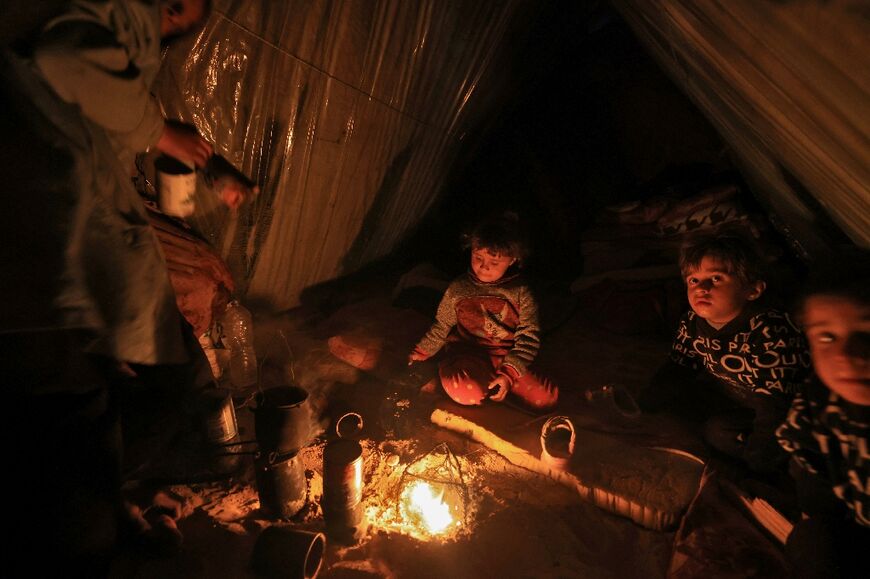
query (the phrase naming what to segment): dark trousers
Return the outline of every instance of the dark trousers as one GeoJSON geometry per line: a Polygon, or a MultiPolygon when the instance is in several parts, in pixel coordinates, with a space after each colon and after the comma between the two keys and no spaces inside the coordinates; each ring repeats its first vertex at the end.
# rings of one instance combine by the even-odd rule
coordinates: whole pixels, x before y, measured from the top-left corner
{"type": "Polygon", "coordinates": [[[696,427],[708,446],[717,452],[739,461],[753,471],[766,474],[783,472],[787,457],[775,440],[774,429],[785,417],[785,407],[774,404],[760,404],[767,401],[756,396],[741,403],[724,393],[724,387],[711,378],[699,378],[692,372],[686,372],[685,368],[670,365],[665,367],[654,377],[651,385],[640,394],[638,401],[641,410],[651,413],[669,413],[696,427]]]}
{"type": "Polygon", "coordinates": [[[9,474],[25,493],[9,505],[15,525],[7,551],[11,557],[11,576],[34,576],[100,577],[106,574],[119,543],[130,530],[121,492],[125,471],[130,474],[154,455],[165,451],[170,433],[182,423],[184,391],[194,391],[195,375],[201,375],[201,365],[133,367],[140,375],[133,379],[118,372],[116,361],[83,353],[90,337],[83,331],[50,331],[0,335],[0,350],[3,354],[3,383],[9,396],[9,420],[4,423],[4,439],[12,448],[9,474]],[[151,434],[163,437],[145,442],[151,434]]]}
{"type": "Polygon", "coordinates": [[[119,406],[100,361],[84,355],[81,351],[89,336],[79,330],[0,335],[0,349],[4,354],[3,370],[5,387],[11,394],[12,421],[5,424],[10,429],[3,438],[13,444],[11,475],[24,492],[24,497],[10,504],[18,529],[9,535],[13,543],[6,552],[12,557],[12,576],[52,576],[62,568],[70,577],[105,575],[119,532],[119,522],[122,512],[121,485],[121,439],[119,406]]]}

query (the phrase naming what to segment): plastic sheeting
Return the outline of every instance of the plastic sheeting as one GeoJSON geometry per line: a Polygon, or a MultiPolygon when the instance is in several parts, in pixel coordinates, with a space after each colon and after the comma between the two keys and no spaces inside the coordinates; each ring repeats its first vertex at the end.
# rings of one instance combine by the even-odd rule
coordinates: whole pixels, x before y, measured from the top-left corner
{"type": "Polygon", "coordinates": [[[731,146],[742,171],[758,197],[783,221],[782,227],[808,258],[820,258],[837,243],[836,236],[825,236],[825,222],[827,216],[858,245],[870,248],[870,67],[866,66],[870,47],[867,0],[764,0],[613,0],[616,7],[659,62],[704,113],[731,146]]]}
{"type": "Polygon", "coordinates": [[[498,85],[493,74],[499,72],[507,32],[536,10],[534,1],[510,0],[463,2],[436,0],[289,0],[219,1],[202,32],[168,49],[156,90],[167,116],[194,123],[219,152],[262,186],[261,195],[235,215],[201,194],[191,224],[216,246],[233,271],[239,293],[270,310],[294,307],[306,287],[353,271],[389,253],[419,221],[435,199],[467,133],[479,126],[498,85]]]}

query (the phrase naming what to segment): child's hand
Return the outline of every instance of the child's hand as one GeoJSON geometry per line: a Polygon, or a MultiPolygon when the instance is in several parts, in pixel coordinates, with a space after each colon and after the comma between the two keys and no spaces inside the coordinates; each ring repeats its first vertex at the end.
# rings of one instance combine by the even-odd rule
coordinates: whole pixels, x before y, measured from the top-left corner
{"type": "Polygon", "coordinates": [[[489,394],[488,398],[496,402],[500,402],[504,400],[510,389],[510,379],[506,376],[502,375],[498,375],[489,383],[488,388],[489,394]]]}
{"type": "Polygon", "coordinates": [[[410,366],[416,362],[426,361],[430,356],[418,348],[416,348],[408,355],[408,366],[410,366]]]}

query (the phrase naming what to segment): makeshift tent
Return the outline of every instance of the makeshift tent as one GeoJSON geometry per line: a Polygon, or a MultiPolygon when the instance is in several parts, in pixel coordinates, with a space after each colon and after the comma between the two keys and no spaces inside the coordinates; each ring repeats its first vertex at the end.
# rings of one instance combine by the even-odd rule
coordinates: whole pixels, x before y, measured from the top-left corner
{"type": "MultiPolygon", "coordinates": [[[[450,250],[426,239],[430,231],[451,227],[499,198],[509,206],[519,195],[500,186],[515,179],[528,216],[548,243],[538,249],[575,282],[545,296],[542,314],[547,360],[579,427],[587,428],[585,460],[596,468],[553,477],[571,483],[570,493],[532,474],[550,468],[538,458],[538,417],[519,417],[503,438],[484,432],[487,422],[461,428],[502,451],[498,454],[452,437],[483,504],[473,540],[420,548],[400,537],[377,532],[359,551],[329,549],[325,576],[645,576],[690,574],[722,554],[717,576],[746,575],[753,564],[781,577],[782,553],[710,483],[694,498],[694,517],[685,517],[703,459],[674,447],[680,437],[653,421],[647,432],[612,407],[590,402],[612,380],[637,393],[665,355],[673,319],[685,310],[685,291],[674,271],[674,251],[693,220],[705,226],[730,220],[757,231],[746,197],[758,201],[768,226],[788,242],[795,258],[816,261],[850,244],[870,247],[870,75],[864,61],[869,49],[867,4],[859,0],[600,1],[482,0],[214,0],[211,16],[198,33],[167,48],[155,91],[167,116],[192,123],[228,160],[261,186],[259,197],[235,214],[201,190],[195,214],[183,223],[151,214],[182,312],[201,334],[235,294],[253,308],[262,387],[295,382],[305,388],[317,413],[336,400],[364,413],[369,428],[402,410],[398,375],[449,277],[426,264],[373,298],[337,299],[324,308],[290,310],[315,286],[361,270],[396,251],[422,230],[428,258],[450,250]],[[669,166],[699,162],[739,171],[749,190],[736,177],[724,183],[658,178],[669,166]],[[640,475],[633,454],[612,449],[639,446],[653,466],[640,475]],[[515,434],[533,442],[519,453],[507,446],[515,434]],[[651,66],[650,54],[673,83],[651,66]],[[463,179],[479,187],[455,188],[463,179]],[[667,477],[683,472],[678,486],[667,477]]],[[[200,510],[181,524],[191,549],[182,554],[217,576],[244,576],[252,540],[264,524],[251,477],[232,487],[175,487],[200,510]]],[[[425,444],[450,434],[416,421],[411,439],[366,441],[368,507],[391,502],[385,485],[425,444]]],[[[319,442],[304,449],[309,508],[294,522],[318,526],[323,482],[319,442]]],[[[18,38],[63,1],[23,7],[18,27],[0,22],[0,39],[18,38]]],[[[6,141],[3,155],[7,170],[39,175],[41,159],[16,159],[17,142],[6,141]]],[[[167,465],[188,474],[201,465],[179,444],[167,465]]],[[[252,412],[240,412],[253,398],[238,395],[240,432],[252,433],[252,412]]],[[[151,576],[190,576],[183,563],[170,572],[151,561],[151,576]]],[[[5,243],[8,256],[31,255],[32,247],[5,243]]],[[[787,257],[772,243],[769,262],[787,257]]],[[[151,157],[139,166],[152,181],[151,157]]],[[[40,223],[34,219],[28,232],[39,239],[40,223]]],[[[23,270],[46,269],[34,259],[23,270]]],[[[5,217],[20,223],[19,210],[5,217]]]]}
{"type": "Polygon", "coordinates": [[[276,310],[296,306],[303,288],[350,272],[388,253],[419,221],[440,193],[445,177],[465,141],[476,139],[504,85],[512,80],[503,74],[508,64],[509,42],[536,8],[534,2],[275,2],[263,0],[251,2],[220,2],[200,35],[170,50],[157,91],[168,115],[192,122],[229,159],[262,185],[263,191],[254,204],[235,216],[212,206],[202,208],[190,221],[212,239],[229,263],[242,292],[276,310]]]}
{"type": "MultiPolygon", "coordinates": [[[[200,35],[169,51],[158,91],[167,113],[193,123],[229,158],[264,187],[258,200],[236,216],[213,205],[202,207],[190,222],[216,244],[237,279],[238,291],[276,311],[297,305],[303,288],[353,271],[389,253],[414,228],[443,191],[444,181],[460,154],[480,138],[498,109],[524,79],[511,77],[511,60],[524,57],[511,50],[545,3],[516,0],[508,2],[284,2],[216,1],[213,15],[200,35]]],[[[818,257],[841,242],[839,229],[858,245],[870,245],[870,154],[868,112],[870,77],[862,55],[868,54],[867,14],[860,1],[823,2],[636,2],[620,0],[613,4],[664,68],[719,131],[756,196],[803,257],[818,257]]],[[[567,84],[579,70],[563,69],[567,84]]],[[[591,14],[598,2],[583,9],[591,14]]]]}
{"type": "Polygon", "coordinates": [[[870,41],[867,4],[859,0],[844,0],[832,2],[739,0],[732,2],[671,0],[656,2],[617,0],[613,3],[667,73],[706,115],[735,152],[735,157],[758,198],[788,227],[806,255],[818,258],[832,240],[826,236],[827,218],[832,219],[857,245],[870,246],[870,71],[865,63],[870,41]]]}

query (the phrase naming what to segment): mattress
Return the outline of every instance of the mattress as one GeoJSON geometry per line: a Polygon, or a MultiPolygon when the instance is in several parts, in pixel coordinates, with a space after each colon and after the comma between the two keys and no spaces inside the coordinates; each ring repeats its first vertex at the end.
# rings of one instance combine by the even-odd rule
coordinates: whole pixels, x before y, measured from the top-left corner
{"type": "Polygon", "coordinates": [[[512,463],[547,477],[576,491],[579,497],[613,514],[627,518],[646,528],[661,531],[674,529],[698,491],[704,463],[689,443],[682,448],[661,436],[661,423],[645,422],[643,417],[628,427],[610,425],[589,411],[566,414],[575,428],[576,440],[573,453],[563,468],[556,467],[553,461],[542,459],[541,430],[549,415],[536,417],[506,404],[492,404],[479,407],[464,407],[449,401],[439,401],[430,416],[431,423],[470,438],[499,453],[512,463]]]}

